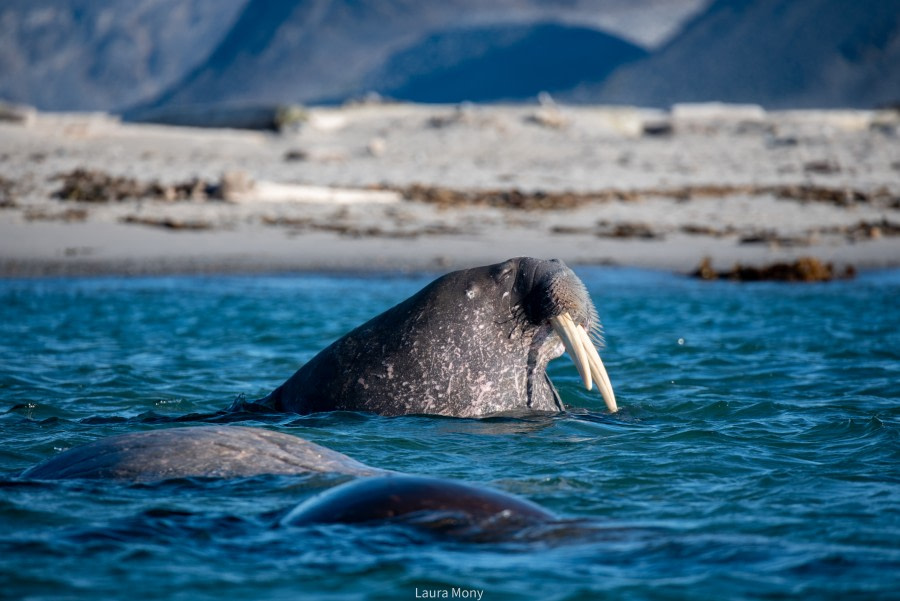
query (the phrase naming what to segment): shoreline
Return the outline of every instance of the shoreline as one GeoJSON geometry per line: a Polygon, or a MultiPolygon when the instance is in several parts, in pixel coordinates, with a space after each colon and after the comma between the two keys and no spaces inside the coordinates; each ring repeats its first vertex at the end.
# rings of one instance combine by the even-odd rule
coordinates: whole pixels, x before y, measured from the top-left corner
{"type": "MultiPolygon", "coordinates": [[[[859,271],[900,268],[900,239],[861,242],[846,246],[771,248],[765,245],[735,246],[728,240],[705,239],[699,242],[689,235],[667,240],[600,240],[588,235],[530,237],[517,240],[518,232],[488,240],[455,236],[449,239],[396,240],[376,238],[346,238],[328,233],[306,234],[301,240],[274,236],[264,230],[197,232],[171,232],[146,227],[112,224],[90,224],[74,225],[42,224],[24,229],[18,228],[14,233],[30,238],[35,244],[12,257],[5,255],[0,261],[0,278],[23,278],[73,276],[125,276],[290,273],[407,273],[440,272],[498,262],[517,255],[561,259],[571,266],[603,266],[640,268],[689,275],[708,256],[719,270],[737,265],[763,266],[810,256],[841,269],[849,266],[859,271]],[[87,240],[103,240],[107,247],[77,246],[87,240]]],[[[13,234],[0,226],[0,236],[13,234]]]]}
{"type": "Polygon", "coordinates": [[[0,277],[302,272],[423,272],[493,263],[521,255],[562,259],[572,265],[616,265],[690,273],[706,258],[719,270],[739,264],[758,266],[808,257],[859,270],[900,268],[900,116],[862,111],[796,111],[752,114],[725,106],[669,114],[624,107],[553,107],[491,106],[366,105],[312,109],[301,128],[280,134],[122,123],[105,115],[39,114],[28,124],[0,123],[0,277]],[[660,118],[669,119],[660,135],[660,118]]]}

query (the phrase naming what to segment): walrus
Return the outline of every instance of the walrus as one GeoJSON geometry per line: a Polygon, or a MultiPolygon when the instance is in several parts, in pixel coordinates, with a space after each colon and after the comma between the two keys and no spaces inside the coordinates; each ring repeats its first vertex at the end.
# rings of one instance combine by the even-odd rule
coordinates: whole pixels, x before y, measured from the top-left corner
{"type": "Polygon", "coordinates": [[[500,491],[449,480],[401,474],[368,466],[345,455],[297,437],[260,428],[235,426],[197,426],[128,433],[104,438],[61,453],[23,472],[22,478],[45,480],[74,479],[103,479],[128,482],[149,482],[194,477],[236,478],[270,474],[291,475],[314,473],[336,473],[358,478],[311,497],[291,510],[280,521],[281,525],[298,526],[323,523],[364,523],[398,519],[412,526],[454,536],[480,535],[484,533],[493,536],[533,524],[555,520],[553,514],[528,501],[500,491]]]}
{"type": "Polygon", "coordinates": [[[596,382],[610,412],[617,410],[613,389],[596,347],[602,345],[599,316],[582,281],[561,261],[521,257],[497,264],[447,273],[416,294],[346,334],[314,357],[278,388],[256,403],[274,410],[304,414],[338,410],[365,411],[391,416],[407,414],[432,414],[460,417],[478,417],[500,413],[531,411],[560,412],[565,407],[545,371],[548,362],[568,350],[587,390],[596,382]]]}
{"type": "Polygon", "coordinates": [[[340,453],[297,437],[260,428],[236,426],[197,426],[133,432],[108,437],[65,451],[23,472],[22,477],[38,479],[106,479],[139,482],[157,481],[174,478],[197,477],[237,478],[265,474],[290,475],[312,473],[336,473],[358,476],[380,475],[388,472],[368,466],[340,453]]]}
{"type": "Polygon", "coordinates": [[[444,479],[396,474],[354,480],[329,489],[302,502],[281,519],[280,524],[294,526],[329,523],[357,524],[380,521],[396,521],[456,536],[489,532],[493,535],[535,524],[555,521],[557,517],[545,509],[529,501],[502,492],[444,479]]]}

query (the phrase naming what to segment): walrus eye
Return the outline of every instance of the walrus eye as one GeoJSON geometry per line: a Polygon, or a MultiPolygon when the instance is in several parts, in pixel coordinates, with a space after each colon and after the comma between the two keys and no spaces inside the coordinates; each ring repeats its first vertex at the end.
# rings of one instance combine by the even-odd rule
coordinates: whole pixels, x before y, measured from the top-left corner
{"type": "Polygon", "coordinates": [[[491,275],[495,282],[499,283],[506,279],[514,270],[513,261],[510,260],[500,264],[495,267],[491,275]]]}
{"type": "Polygon", "coordinates": [[[568,353],[572,359],[587,390],[591,390],[593,386],[592,377],[597,383],[598,388],[610,412],[617,412],[617,405],[609,377],[596,349],[583,326],[574,322],[567,311],[557,316],[550,318],[552,328],[562,341],[568,353]]]}

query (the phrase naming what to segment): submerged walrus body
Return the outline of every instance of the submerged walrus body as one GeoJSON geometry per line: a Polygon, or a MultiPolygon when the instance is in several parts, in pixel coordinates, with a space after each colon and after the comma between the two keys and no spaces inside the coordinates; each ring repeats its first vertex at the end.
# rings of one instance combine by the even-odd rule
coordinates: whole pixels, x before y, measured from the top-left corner
{"type": "Polygon", "coordinates": [[[256,403],[278,410],[302,414],[338,410],[369,411],[384,415],[433,414],[461,417],[476,417],[499,413],[531,411],[556,412],[564,410],[563,403],[545,371],[548,362],[568,349],[588,390],[595,380],[611,412],[617,410],[612,388],[595,346],[600,325],[596,310],[581,280],[560,261],[518,258],[494,265],[458,271],[440,277],[413,296],[355,329],[319,353],[276,390],[256,403]]]}
{"type": "Polygon", "coordinates": [[[413,525],[426,529],[460,537],[489,535],[494,536],[533,525],[554,521],[556,516],[534,503],[502,492],[444,479],[403,475],[390,475],[355,480],[327,490],[299,504],[280,521],[282,525],[298,526],[332,523],[356,524],[391,521],[413,525]]]}
{"type": "Polygon", "coordinates": [[[235,478],[262,475],[298,475],[312,473],[336,473],[360,477],[307,499],[285,515],[280,524],[287,526],[336,523],[356,524],[393,520],[451,536],[498,535],[537,523],[552,521],[556,516],[528,501],[499,491],[448,480],[399,474],[367,466],[342,454],[294,436],[257,428],[230,426],[202,426],[128,433],[101,439],[59,454],[24,472],[21,477],[40,480],[77,479],[104,479],[131,482],[148,482],[194,477],[235,478]]]}
{"type": "Polygon", "coordinates": [[[359,476],[382,474],[386,472],[365,465],[345,455],[297,437],[259,428],[231,426],[204,426],[175,428],[129,433],[104,438],[64,452],[26,471],[24,477],[38,479],[57,479],[80,478],[132,481],[156,481],[174,478],[197,477],[237,478],[265,474],[338,473],[359,476]]]}

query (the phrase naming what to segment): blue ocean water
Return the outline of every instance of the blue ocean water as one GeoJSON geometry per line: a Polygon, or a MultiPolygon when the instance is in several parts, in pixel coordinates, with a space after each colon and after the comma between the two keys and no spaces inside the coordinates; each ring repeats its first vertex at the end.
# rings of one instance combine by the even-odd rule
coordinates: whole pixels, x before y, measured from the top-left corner
{"type": "Polygon", "coordinates": [[[548,370],[571,411],[555,417],[466,420],[418,416],[391,418],[349,413],[296,416],[243,415],[238,423],[270,428],[312,440],[378,467],[484,484],[528,498],[567,519],[562,525],[508,540],[481,542],[441,539],[397,525],[277,527],[278,518],[300,501],[347,478],[334,476],[183,479],[140,485],[98,481],[36,482],[17,477],[23,469],[66,449],[112,434],[210,422],[203,416],[228,406],[235,398],[264,396],[333,339],[419,289],[431,276],[330,277],[326,276],[112,278],[0,280],[0,597],[18,599],[411,599],[475,589],[486,599],[900,599],[900,271],[865,274],[857,280],[816,285],[703,283],[668,274],[616,268],[578,269],[597,305],[607,333],[604,357],[622,411],[610,416],[597,394],[581,390],[571,360],[560,358],[548,370]]]}

